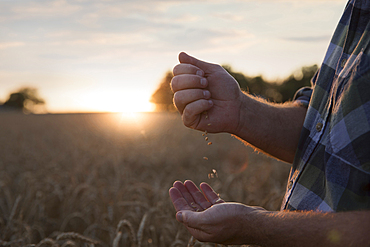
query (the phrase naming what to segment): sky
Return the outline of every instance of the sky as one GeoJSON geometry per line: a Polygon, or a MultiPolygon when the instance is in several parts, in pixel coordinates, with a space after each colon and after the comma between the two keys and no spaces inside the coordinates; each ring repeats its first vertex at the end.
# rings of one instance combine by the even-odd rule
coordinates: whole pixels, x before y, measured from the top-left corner
{"type": "Polygon", "coordinates": [[[200,59],[214,63],[230,65],[233,69],[251,76],[262,75],[267,79],[273,80],[284,78],[301,67],[321,63],[332,34],[345,7],[346,0],[206,0],[75,0],[0,0],[0,101],[4,102],[10,93],[24,86],[38,88],[40,96],[46,100],[46,111],[50,113],[75,112],[126,112],[151,111],[155,108],[149,101],[151,94],[155,91],[164,75],[178,63],[177,57],[179,52],[184,51],[200,59]]]}

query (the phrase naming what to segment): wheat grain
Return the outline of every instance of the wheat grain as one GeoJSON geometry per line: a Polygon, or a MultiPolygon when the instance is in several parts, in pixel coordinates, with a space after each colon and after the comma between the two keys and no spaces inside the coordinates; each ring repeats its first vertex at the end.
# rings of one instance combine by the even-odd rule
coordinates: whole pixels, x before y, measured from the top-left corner
{"type": "Polygon", "coordinates": [[[41,247],[43,245],[49,245],[53,247],[59,247],[59,245],[55,242],[56,241],[50,238],[46,238],[42,240],[35,246],[37,247],[41,247]]]}
{"type": "Polygon", "coordinates": [[[212,142],[208,142],[207,145],[212,145],[212,142]]]}
{"type": "MultiPolygon", "coordinates": [[[[167,247],[174,242],[178,224],[174,217],[173,206],[167,199],[167,189],[173,178],[188,177],[197,181],[204,179],[204,174],[211,173],[217,177],[212,168],[224,170],[224,165],[236,166],[245,162],[247,153],[252,157],[247,173],[240,171],[236,174],[232,172],[224,174],[225,179],[216,181],[216,190],[221,188],[225,199],[235,201],[252,202],[276,211],[280,203],[288,172],[283,165],[266,173],[266,169],[273,166],[272,161],[254,153],[234,139],[218,136],[218,140],[229,149],[221,150],[209,146],[205,154],[203,147],[211,140],[214,144],[215,139],[204,130],[194,137],[183,130],[181,119],[172,114],[170,119],[163,115],[159,118],[153,115],[149,125],[144,124],[139,127],[145,130],[145,138],[136,136],[130,125],[121,126],[110,124],[102,114],[86,115],[70,115],[6,116],[0,113],[0,135],[5,144],[0,150],[0,227],[0,237],[12,242],[14,247],[37,243],[46,237],[54,239],[60,246],[68,240],[56,241],[57,231],[61,230],[68,231],[72,225],[74,231],[94,239],[99,239],[104,246],[112,246],[114,240],[119,219],[114,219],[119,215],[131,222],[134,232],[132,236],[127,226],[121,228],[122,235],[119,239],[118,246],[130,246],[136,244],[131,238],[137,238],[137,234],[143,215],[153,207],[160,209],[155,219],[148,215],[143,232],[142,246],[152,247],[156,246],[167,247]],[[203,163],[210,166],[206,170],[186,154],[185,149],[200,159],[206,156],[210,159],[203,163]],[[73,218],[73,212],[80,212],[87,225],[79,217],[73,218]],[[180,169],[174,169],[169,165],[177,161],[180,169]],[[265,180],[274,172],[278,171],[274,179],[265,180]],[[199,137],[203,133],[203,141],[194,143],[199,137]],[[106,212],[112,221],[102,218],[106,212]],[[35,225],[40,225],[44,232],[39,229],[35,230],[35,225]],[[22,237],[22,242],[13,241],[22,237]],[[254,164],[263,164],[258,168],[254,164]],[[22,198],[17,202],[18,194],[22,198]],[[152,243],[145,241],[152,238],[152,243]],[[209,162],[215,160],[215,165],[209,162]]],[[[216,124],[208,113],[209,119],[202,118],[204,128],[211,128],[216,124]],[[206,126],[212,121],[212,127],[206,126]]],[[[183,232],[180,238],[186,244],[190,233],[183,232]]],[[[88,243],[69,239],[78,245],[88,247],[88,243]]],[[[213,246],[200,243],[196,241],[195,246],[213,246]]],[[[51,245],[43,243],[42,247],[51,245]]]]}
{"type": "Polygon", "coordinates": [[[137,240],[134,229],[131,223],[127,220],[121,220],[118,224],[116,230],[116,237],[119,232],[122,232],[122,227],[126,227],[129,231],[129,235],[131,239],[131,246],[134,247],[137,245],[137,240]]]}
{"type": "Polygon", "coordinates": [[[218,174],[216,170],[217,169],[212,169],[212,171],[215,175],[218,179],[218,174]]]}
{"type": "Polygon", "coordinates": [[[73,247],[77,247],[77,245],[74,241],[68,240],[62,244],[61,247],[69,247],[67,246],[73,247]]]}
{"type": "Polygon", "coordinates": [[[60,240],[69,239],[79,240],[84,242],[96,244],[99,244],[99,241],[92,239],[88,237],[87,237],[75,232],[66,232],[64,233],[60,233],[56,238],[56,240],[60,240]]]}
{"type": "Polygon", "coordinates": [[[208,157],[203,157],[204,160],[208,160],[208,157]]]}
{"type": "Polygon", "coordinates": [[[77,212],[75,212],[71,214],[66,217],[61,226],[60,229],[61,232],[64,232],[70,220],[74,218],[78,218],[82,220],[86,225],[87,227],[88,225],[84,217],[81,213],[77,212]]]}
{"type": "Polygon", "coordinates": [[[17,239],[10,241],[4,241],[0,240],[0,246],[9,246],[11,247],[20,245],[23,246],[25,241],[25,239],[23,238],[19,239],[17,239]]]}

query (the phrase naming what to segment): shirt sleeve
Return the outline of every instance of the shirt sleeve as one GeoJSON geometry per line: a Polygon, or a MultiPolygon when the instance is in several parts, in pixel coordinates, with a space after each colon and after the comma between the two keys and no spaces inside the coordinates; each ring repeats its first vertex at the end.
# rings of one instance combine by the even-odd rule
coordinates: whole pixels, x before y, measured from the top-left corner
{"type": "Polygon", "coordinates": [[[319,69],[315,74],[311,80],[311,87],[304,87],[299,89],[295,94],[293,98],[293,102],[305,107],[308,108],[309,103],[312,95],[314,85],[315,85],[319,71],[319,69]]]}

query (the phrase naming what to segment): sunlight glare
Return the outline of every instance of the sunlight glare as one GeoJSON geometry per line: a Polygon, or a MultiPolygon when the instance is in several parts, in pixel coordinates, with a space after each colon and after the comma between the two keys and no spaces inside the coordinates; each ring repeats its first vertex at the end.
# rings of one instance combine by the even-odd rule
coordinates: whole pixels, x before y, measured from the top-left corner
{"type": "Polygon", "coordinates": [[[78,100],[79,107],[86,111],[93,112],[110,112],[125,113],[123,116],[133,118],[137,112],[150,112],[154,110],[154,105],[149,102],[150,93],[139,91],[117,90],[113,91],[96,89],[84,93],[78,100]]]}

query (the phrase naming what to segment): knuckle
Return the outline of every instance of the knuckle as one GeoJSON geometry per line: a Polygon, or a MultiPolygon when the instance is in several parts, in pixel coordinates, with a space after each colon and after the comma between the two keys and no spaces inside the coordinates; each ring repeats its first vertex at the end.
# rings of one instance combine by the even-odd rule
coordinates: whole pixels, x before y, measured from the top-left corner
{"type": "Polygon", "coordinates": [[[184,104],[184,98],[181,92],[175,92],[174,95],[174,101],[176,105],[180,105],[184,104]]]}
{"type": "Polygon", "coordinates": [[[215,68],[219,70],[222,69],[220,70],[224,70],[224,68],[219,64],[214,64],[215,68]]]}
{"type": "Polygon", "coordinates": [[[181,69],[180,70],[180,65],[182,64],[180,64],[176,65],[173,69],[173,74],[175,75],[179,74],[181,69]]]}
{"type": "Polygon", "coordinates": [[[183,122],[185,126],[189,128],[193,128],[194,124],[194,121],[191,121],[193,114],[191,109],[185,109],[183,112],[183,122]]]}
{"type": "Polygon", "coordinates": [[[170,86],[171,86],[171,90],[174,92],[176,92],[178,87],[177,84],[178,86],[178,77],[176,76],[174,76],[171,81],[170,86]]]}
{"type": "Polygon", "coordinates": [[[189,118],[190,120],[193,114],[193,110],[189,107],[188,107],[184,109],[183,115],[184,121],[185,119],[187,123],[188,122],[189,118]]]}

